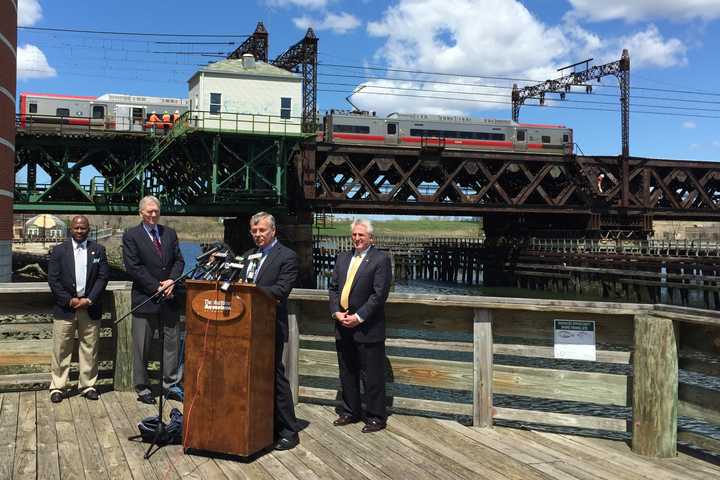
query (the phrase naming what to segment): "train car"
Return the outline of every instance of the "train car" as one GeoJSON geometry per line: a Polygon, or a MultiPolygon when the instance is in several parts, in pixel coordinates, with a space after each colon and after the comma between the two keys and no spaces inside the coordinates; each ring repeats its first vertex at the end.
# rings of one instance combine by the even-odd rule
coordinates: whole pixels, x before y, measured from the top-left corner
{"type": "Polygon", "coordinates": [[[525,152],[547,154],[568,154],[573,152],[573,138],[571,129],[560,125],[543,125],[519,123],[507,120],[483,119],[479,120],[464,116],[419,114],[402,114],[394,113],[385,118],[377,117],[366,112],[356,113],[337,113],[332,111],[324,118],[324,130],[321,141],[339,144],[372,145],[388,145],[404,147],[438,147],[461,150],[500,151],[525,152]]]}
{"type": "Polygon", "coordinates": [[[188,99],[125,95],[121,94],[105,94],[97,97],[50,94],[20,93],[20,128],[56,128],[58,125],[88,129],[127,131],[144,131],[147,127],[147,120],[154,110],[160,115],[165,111],[172,113],[178,110],[181,114],[188,110],[188,99]]]}

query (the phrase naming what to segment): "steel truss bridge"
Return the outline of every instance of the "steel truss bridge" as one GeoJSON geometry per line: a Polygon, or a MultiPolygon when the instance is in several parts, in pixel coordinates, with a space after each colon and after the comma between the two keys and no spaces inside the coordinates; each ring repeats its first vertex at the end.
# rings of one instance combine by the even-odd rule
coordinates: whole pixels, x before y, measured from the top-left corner
{"type": "Polygon", "coordinates": [[[177,214],[212,215],[235,215],[264,208],[291,212],[341,212],[471,216],[517,218],[548,224],[554,229],[563,227],[596,230],[649,230],[652,218],[675,219],[720,220],[720,162],[675,161],[631,157],[624,163],[621,156],[563,156],[494,152],[467,152],[448,149],[342,146],[314,142],[314,135],[255,130],[219,131],[192,127],[182,120],[166,135],[102,131],[44,131],[18,127],[15,172],[25,168],[27,181],[15,185],[15,211],[135,213],[141,196],[152,193],[162,199],[165,212],[177,214]],[[100,174],[88,184],[80,184],[80,169],[90,165],[100,174]],[[44,170],[51,178],[50,184],[37,183],[37,168],[44,170]]]}

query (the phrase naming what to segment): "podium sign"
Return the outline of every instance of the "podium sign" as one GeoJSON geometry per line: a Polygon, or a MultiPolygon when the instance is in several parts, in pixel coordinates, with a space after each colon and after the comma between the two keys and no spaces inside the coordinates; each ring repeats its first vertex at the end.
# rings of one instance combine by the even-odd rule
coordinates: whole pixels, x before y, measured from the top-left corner
{"type": "Polygon", "coordinates": [[[276,302],[253,285],[233,284],[227,293],[220,291],[216,282],[202,281],[186,281],[187,291],[186,316],[184,430],[183,449],[235,455],[246,457],[273,445],[275,309],[276,302]]]}

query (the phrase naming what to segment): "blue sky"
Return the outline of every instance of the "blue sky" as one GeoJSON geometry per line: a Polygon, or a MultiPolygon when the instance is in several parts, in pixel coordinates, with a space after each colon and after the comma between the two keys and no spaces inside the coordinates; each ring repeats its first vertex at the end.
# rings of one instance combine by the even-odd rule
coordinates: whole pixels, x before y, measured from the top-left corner
{"type": "MultiPolygon", "coordinates": [[[[560,1],[538,0],[282,0],[141,2],[137,1],[109,2],[19,0],[19,23],[24,26],[84,30],[168,34],[155,37],[18,30],[18,91],[88,95],[108,93],[186,97],[188,79],[200,63],[213,59],[196,53],[232,51],[243,37],[179,37],[173,34],[248,35],[260,19],[270,33],[271,59],[302,38],[308,25],[313,27],[319,39],[319,109],[348,108],[345,97],[362,86],[351,100],[359,107],[385,114],[393,111],[462,113],[480,118],[510,118],[509,96],[512,83],[527,84],[523,79],[540,81],[557,76],[556,68],[592,57],[597,64],[618,60],[623,48],[629,48],[631,60],[631,102],[630,155],[674,159],[720,160],[720,62],[720,0],[574,0],[560,1]],[[654,111],[663,115],[646,114],[639,111],[654,111]]],[[[568,95],[569,103],[549,99],[547,108],[524,106],[519,117],[522,122],[563,124],[575,129],[575,140],[586,154],[613,155],[620,153],[620,120],[617,81],[607,76],[591,95],[568,95]]]]}

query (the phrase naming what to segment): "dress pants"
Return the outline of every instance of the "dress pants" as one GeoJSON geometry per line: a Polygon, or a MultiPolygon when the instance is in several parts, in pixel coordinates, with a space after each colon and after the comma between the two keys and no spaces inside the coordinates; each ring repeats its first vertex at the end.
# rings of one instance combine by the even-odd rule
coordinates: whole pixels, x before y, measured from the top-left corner
{"type": "Polygon", "coordinates": [[[336,344],[342,393],[341,414],[349,415],[359,419],[367,419],[374,418],[384,422],[387,418],[385,400],[385,342],[360,343],[355,341],[349,336],[344,336],[340,339],[336,339],[336,344]],[[366,409],[363,416],[360,387],[361,373],[364,373],[364,380],[366,409]]]}
{"type": "Polygon", "coordinates": [[[294,409],[294,404],[290,384],[285,372],[285,368],[283,362],[283,356],[284,344],[280,341],[276,341],[275,350],[275,384],[274,401],[275,417],[274,428],[276,437],[290,437],[299,431],[298,424],[294,409]]]}
{"type": "Polygon", "coordinates": [[[78,387],[80,391],[95,386],[98,375],[98,364],[97,360],[100,325],[100,320],[91,320],[86,309],[81,309],[76,311],[73,319],[63,319],[55,318],[53,324],[53,352],[51,362],[51,381],[50,390],[62,390],[66,387],[72,354],[75,344],[75,333],[77,329],[79,340],[79,382],[78,387]]]}
{"type": "Polygon", "coordinates": [[[166,308],[162,308],[159,314],[134,314],[132,321],[133,353],[133,381],[137,395],[151,394],[147,371],[147,367],[150,353],[153,334],[162,324],[164,327],[163,370],[163,389],[167,389],[180,381],[178,367],[179,343],[179,312],[166,308]]]}

